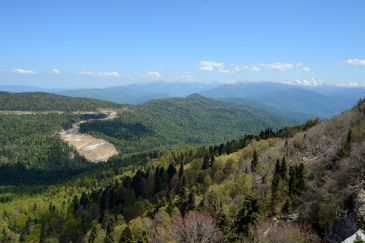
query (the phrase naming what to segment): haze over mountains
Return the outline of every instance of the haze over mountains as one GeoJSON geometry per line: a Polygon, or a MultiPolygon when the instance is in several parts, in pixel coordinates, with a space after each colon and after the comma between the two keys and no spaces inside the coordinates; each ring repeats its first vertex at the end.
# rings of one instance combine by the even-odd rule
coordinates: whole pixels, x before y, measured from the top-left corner
{"type": "MultiPolygon", "coordinates": [[[[279,115],[301,119],[305,120],[313,117],[328,118],[350,108],[361,98],[365,97],[365,89],[358,83],[336,84],[326,83],[317,79],[311,80],[292,80],[281,83],[264,81],[245,81],[228,84],[222,84],[218,82],[211,83],[183,82],[166,83],[161,81],[157,82],[142,83],[98,89],[78,89],[58,91],[44,90],[43,91],[67,96],[91,98],[104,100],[122,104],[131,104],[133,105],[142,104],[148,101],[158,99],[165,99],[175,97],[186,97],[191,94],[197,93],[208,98],[218,99],[225,102],[251,106],[256,108],[269,110],[279,115]]],[[[42,88],[23,86],[0,86],[0,90],[12,92],[23,92],[42,91],[42,88]]]]}

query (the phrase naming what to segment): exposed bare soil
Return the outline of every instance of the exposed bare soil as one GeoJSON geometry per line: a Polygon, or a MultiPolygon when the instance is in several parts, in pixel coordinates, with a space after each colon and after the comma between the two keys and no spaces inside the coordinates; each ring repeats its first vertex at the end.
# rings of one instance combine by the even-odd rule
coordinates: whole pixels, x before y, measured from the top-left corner
{"type": "MultiPolygon", "coordinates": [[[[79,131],[80,127],[80,123],[87,122],[82,120],[82,122],[73,124],[72,128],[67,130],[62,130],[60,133],[61,138],[65,141],[71,145],[75,146],[78,152],[82,155],[88,160],[95,163],[100,162],[104,162],[108,160],[112,156],[119,153],[114,146],[114,145],[102,139],[97,139],[89,135],[85,134],[81,134],[79,131]]],[[[114,119],[117,115],[117,111],[103,111],[110,115],[105,119],[114,119]]]]}
{"type": "MultiPolygon", "coordinates": [[[[114,146],[114,145],[102,139],[97,139],[87,134],[83,134],[79,133],[80,123],[86,122],[88,121],[81,121],[81,122],[73,124],[72,128],[67,130],[62,130],[59,134],[61,138],[69,144],[75,147],[79,153],[83,156],[88,160],[95,163],[107,161],[110,157],[114,155],[119,153],[114,146]]],[[[34,112],[30,111],[0,111],[0,114],[15,114],[19,115],[34,114],[43,114],[55,112],[59,114],[64,113],[60,111],[34,112]]],[[[102,112],[108,114],[108,117],[102,120],[114,119],[117,115],[117,112],[129,111],[131,110],[125,109],[119,110],[99,109],[98,113],[102,112]]],[[[74,112],[72,113],[87,114],[92,114],[98,112],[74,112]]]]}

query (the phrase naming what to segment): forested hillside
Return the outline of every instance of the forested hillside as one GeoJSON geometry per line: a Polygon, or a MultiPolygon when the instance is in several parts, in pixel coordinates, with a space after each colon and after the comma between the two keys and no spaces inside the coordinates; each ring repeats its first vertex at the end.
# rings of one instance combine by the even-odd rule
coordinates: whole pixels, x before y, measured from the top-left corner
{"type": "Polygon", "coordinates": [[[25,184],[29,185],[38,184],[46,184],[67,179],[95,167],[96,166],[87,161],[77,153],[76,149],[67,145],[57,134],[63,128],[70,128],[71,124],[90,117],[88,114],[83,115],[68,113],[59,114],[55,113],[47,114],[11,115],[4,115],[0,114],[0,185],[20,185],[25,184]]]}
{"type": "Polygon", "coordinates": [[[87,133],[97,137],[103,138],[117,146],[122,153],[139,152],[159,148],[180,147],[204,144],[216,144],[229,140],[242,138],[245,135],[259,133],[262,129],[270,128],[274,130],[288,126],[299,124],[298,120],[282,117],[269,112],[245,106],[234,105],[210,99],[197,95],[192,95],[186,98],[177,98],[171,99],[150,101],[145,104],[133,107],[133,112],[125,112],[119,115],[117,119],[106,121],[97,121],[81,124],[80,128],[80,132],[87,133]]]}
{"type": "Polygon", "coordinates": [[[38,92],[26,93],[16,93],[0,92],[0,110],[7,111],[95,111],[99,108],[111,108],[120,109],[126,107],[121,105],[111,102],[87,98],[76,98],[58,95],[47,93],[38,92]]]}
{"type": "MultiPolygon", "coordinates": [[[[328,121],[308,120],[305,124],[278,130],[266,129],[258,133],[244,136],[240,139],[205,147],[172,149],[131,154],[123,157],[112,157],[108,163],[87,169],[87,173],[77,174],[71,179],[64,179],[62,183],[45,186],[0,186],[0,241],[6,242],[196,242],[320,242],[324,239],[340,242],[357,230],[356,223],[350,225],[352,229],[345,234],[330,225],[340,225],[347,228],[347,222],[362,218],[353,205],[352,198],[361,191],[363,178],[365,131],[365,101],[360,101],[353,110],[344,113],[328,121]]],[[[39,134],[37,126],[28,126],[41,118],[57,124],[66,125],[73,119],[81,119],[72,113],[59,114],[29,115],[19,122],[22,116],[12,115],[5,119],[7,129],[14,132],[3,140],[15,141],[5,146],[28,148],[21,138],[31,133],[39,134]],[[23,124],[17,131],[13,124],[23,124]]],[[[73,153],[72,148],[56,147],[44,151],[60,151],[49,161],[68,161],[64,153],[73,153]]],[[[189,98],[203,106],[208,100],[195,95],[189,98]]],[[[169,102],[162,110],[175,109],[169,102]]],[[[39,175],[37,171],[32,171],[34,178],[39,175]]],[[[181,103],[185,104],[184,99],[176,99],[181,103]]],[[[125,112],[121,114],[131,114],[135,112],[125,112]]],[[[45,121],[44,126],[50,132],[45,121]]],[[[146,132],[139,128],[140,133],[146,132]]]]}

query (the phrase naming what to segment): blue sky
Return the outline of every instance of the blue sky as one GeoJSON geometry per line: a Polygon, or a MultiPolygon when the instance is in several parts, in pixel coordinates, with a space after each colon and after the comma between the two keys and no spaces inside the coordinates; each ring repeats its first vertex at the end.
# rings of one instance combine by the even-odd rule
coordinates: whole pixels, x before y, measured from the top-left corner
{"type": "Polygon", "coordinates": [[[365,1],[361,0],[353,1],[281,1],[205,0],[122,0],[88,1],[72,0],[34,1],[2,0],[0,6],[0,85],[16,84],[46,87],[105,87],[140,82],[163,81],[232,82],[246,80],[262,80],[279,82],[292,79],[305,79],[318,78],[326,82],[352,82],[365,83],[365,21],[364,17],[365,1]]]}

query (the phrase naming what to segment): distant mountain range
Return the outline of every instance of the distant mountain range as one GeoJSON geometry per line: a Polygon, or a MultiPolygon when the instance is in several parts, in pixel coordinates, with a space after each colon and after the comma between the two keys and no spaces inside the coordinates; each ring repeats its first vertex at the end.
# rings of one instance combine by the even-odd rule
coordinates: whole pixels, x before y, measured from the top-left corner
{"type": "MultiPolygon", "coordinates": [[[[365,97],[365,91],[364,86],[356,83],[337,84],[327,83],[318,79],[313,79],[309,80],[289,80],[281,83],[265,81],[244,81],[228,84],[222,84],[218,82],[208,84],[193,82],[176,82],[172,83],[160,82],[143,83],[96,89],[77,89],[58,91],[52,91],[53,93],[73,97],[81,97],[98,99],[115,102],[121,104],[130,104],[135,105],[142,104],[148,101],[158,99],[165,99],[175,97],[185,97],[193,93],[197,93],[208,98],[218,99],[225,102],[246,105],[274,112],[279,115],[301,119],[306,119],[318,117],[323,118],[329,118],[351,108],[359,99],[365,97]]],[[[24,92],[41,91],[45,89],[35,87],[25,86],[0,86],[0,90],[5,90],[11,92],[24,92]]]]}
{"type": "Polygon", "coordinates": [[[170,94],[158,93],[137,87],[119,86],[115,86],[117,87],[112,87],[104,89],[87,89],[67,90],[55,93],[57,94],[74,97],[84,97],[104,100],[113,102],[121,104],[133,104],[131,105],[141,104],[151,100],[157,99],[172,98],[170,94]]]}

